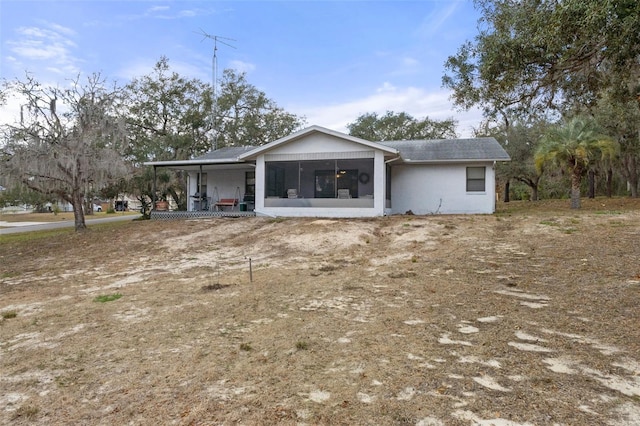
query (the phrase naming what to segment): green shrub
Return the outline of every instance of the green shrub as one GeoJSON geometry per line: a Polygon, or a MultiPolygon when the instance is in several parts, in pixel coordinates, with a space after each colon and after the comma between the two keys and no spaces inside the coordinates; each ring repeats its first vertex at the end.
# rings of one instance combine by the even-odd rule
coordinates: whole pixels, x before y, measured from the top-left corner
{"type": "Polygon", "coordinates": [[[122,294],[116,293],[115,294],[107,295],[101,295],[94,298],[93,301],[96,302],[103,303],[117,300],[122,297],[122,294]]]}
{"type": "Polygon", "coordinates": [[[15,311],[6,311],[1,314],[3,319],[9,319],[16,318],[17,316],[17,312],[15,311]]]}

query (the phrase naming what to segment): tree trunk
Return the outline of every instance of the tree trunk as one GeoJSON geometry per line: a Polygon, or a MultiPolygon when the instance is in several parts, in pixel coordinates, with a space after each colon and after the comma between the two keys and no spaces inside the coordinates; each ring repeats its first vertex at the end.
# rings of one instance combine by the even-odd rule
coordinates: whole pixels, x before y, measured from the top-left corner
{"type": "Polygon", "coordinates": [[[613,193],[613,171],[611,167],[609,167],[607,171],[606,194],[607,198],[611,198],[613,193]]]}
{"type": "Polygon", "coordinates": [[[591,200],[595,198],[595,171],[593,170],[589,170],[588,175],[588,185],[589,189],[588,196],[591,200]]]}
{"type": "Polygon", "coordinates": [[[89,216],[93,215],[93,200],[86,200],[86,202],[84,204],[85,209],[84,212],[85,216],[89,216]]]}
{"type": "Polygon", "coordinates": [[[581,173],[573,170],[571,178],[571,209],[580,209],[581,207],[580,193],[581,177],[581,173]]]}
{"type": "Polygon", "coordinates": [[[531,201],[538,201],[539,196],[538,193],[538,186],[537,184],[529,186],[531,187],[531,201]]]}
{"type": "Polygon", "coordinates": [[[635,161],[632,161],[630,169],[630,180],[629,178],[630,183],[631,197],[636,198],[638,198],[638,190],[639,184],[638,173],[635,161]]]}
{"type": "Polygon", "coordinates": [[[531,190],[530,195],[530,200],[533,201],[538,201],[538,193],[539,193],[538,189],[538,185],[539,179],[527,179],[522,181],[529,186],[530,190],[531,190]]]}
{"type": "Polygon", "coordinates": [[[76,232],[81,232],[86,230],[85,218],[84,214],[83,203],[83,198],[82,194],[78,192],[74,192],[72,195],[72,199],[71,203],[73,208],[74,214],[74,224],[76,232]]]}
{"type": "Polygon", "coordinates": [[[505,184],[505,191],[503,200],[506,203],[510,202],[510,180],[507,180],[505,184]]]}

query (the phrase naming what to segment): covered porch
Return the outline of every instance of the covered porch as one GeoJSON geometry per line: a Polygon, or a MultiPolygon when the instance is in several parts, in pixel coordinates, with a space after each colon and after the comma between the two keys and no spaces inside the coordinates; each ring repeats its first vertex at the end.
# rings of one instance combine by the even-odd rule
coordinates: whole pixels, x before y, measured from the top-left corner
{"type": "Polygon", "coordinates": [[[157,206],[155,198],[153,202],[152,219],[235,216],[255,216],[253,212],[255,192],[255,164],[238,161],[238,155],[249,151],[255,147],[245,146],[241,147],[226,147],[206,154],[200,157],[188,160],[161,161],[144,163],[154,168],[154,194],[159,193],[156,187],[156,168],[167,168],[184,172],[185,180],[183,186],[183,196],[187,199],[180,210],[165,205],[161,209],[157,206]]]}

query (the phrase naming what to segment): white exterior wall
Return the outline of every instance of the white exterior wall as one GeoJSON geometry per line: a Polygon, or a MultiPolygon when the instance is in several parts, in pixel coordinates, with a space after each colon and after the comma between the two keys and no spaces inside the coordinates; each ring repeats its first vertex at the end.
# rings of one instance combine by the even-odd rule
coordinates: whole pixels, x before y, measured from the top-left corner
{"type": "MultiPolygon", "coordinates": [[[[265,207],[265,155],[260,155],[256,160],[256,186],[255,209],[256,214],[261,215],[287,217],[375,217],[384,215],[385,173],[384,155],[382,151],[374,151],[374,172],[372,177],[373,183],[374,206],[365,208],[351,207],[265,207]]],[[[315,133],[268,151],[267,155],[306,154],[317,154],[320,159],[323,153],[332,153],[362,151],[371,152],[373,148],[325,134],[315,133]]]]}
{"type": "MultiPolygon", "coordinates": [[[[211,202],[210,209],[216,200],[216,188],[218,198],[238,198],[237,189],[240,188],[239,203],[244,195],[245,187],[245,173],[249,169],[233,169],[211,170],[203,169],[203,173],[207,173],[207,197],[209,197],[211,202]]],[[[188,193],[189,198],[188,205],[188,211],[194,210],[194,199],[190,197],[198,192],[197,181],[198,172],[190,172],[188,183],[189,184],[188,193]]]]}
{"type": "Polygon", "coordinates": [[[334,152],[369,151],[373,149],[353,142],[329,135],[320,133],[312,133],[302,138],[282,145],[274,148],[268,151],[267,155],[272,154],[306,154],[311,153],[334,152]]]}
{"type": "Polygon", "coordinates": [[[490,214],[495,212],[495,173],[493,161],[484,163],[433,165],[394,165],[391,170],[391,214],[403,214],[410,210],[416,215],[437,214],[490,214]],[[485,192],[466,192],[466,167],[482,167],[486,167],[485,192]]]}

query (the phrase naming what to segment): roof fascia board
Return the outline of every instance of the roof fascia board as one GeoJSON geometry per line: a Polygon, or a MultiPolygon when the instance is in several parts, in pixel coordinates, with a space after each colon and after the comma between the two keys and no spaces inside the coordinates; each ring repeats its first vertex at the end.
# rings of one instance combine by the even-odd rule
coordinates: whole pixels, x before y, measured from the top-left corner
{"type": "Polygon", "coordinates": [[[462,164],[475,163],[482,163],[502,161],[512,161],[509,159],[499,159],[486,158],[482,159],[455,159],[433,160],[419,160],[401,159],[402,163],[411,164],[453,164],[458,163],[462,164]]]}
{"type": "Polygon", "coordinates": [[[211,164],[234,164],[238,163],[240,164],[245,162],[237,159],[206,159],[202,160],[182,160],[162,161],[158,161],[144,162],[143,165],[150,166],[186,166],[204,164],[202,165],[211,164]]]}

